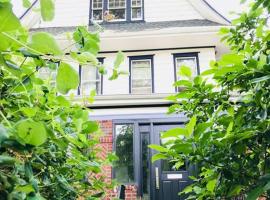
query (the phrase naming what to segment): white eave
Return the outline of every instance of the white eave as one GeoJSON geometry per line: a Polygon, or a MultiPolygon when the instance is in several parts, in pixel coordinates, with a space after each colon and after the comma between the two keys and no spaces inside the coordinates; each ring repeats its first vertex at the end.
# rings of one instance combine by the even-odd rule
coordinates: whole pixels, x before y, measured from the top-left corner
{"type": "Polygon", "coordinates": [[[207,0],[189,0],[189,1],[194,8],[195,9],[200,13],[202,17],[211,21],[219,23],[225,25],[229,25],[231,24],[229,20],[220,13],[207,2],[207,0]]]}

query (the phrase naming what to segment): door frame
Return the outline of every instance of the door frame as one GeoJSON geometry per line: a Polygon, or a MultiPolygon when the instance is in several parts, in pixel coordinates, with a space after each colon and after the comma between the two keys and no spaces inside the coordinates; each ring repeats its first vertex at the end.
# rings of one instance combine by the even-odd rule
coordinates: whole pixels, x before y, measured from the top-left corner
{"type": "MultiPolygon", "coordinates": [[[[166,118],[144,119],[132,119],[132,117],[128,118],[127,116],[127,119],[119,119],[112,120],[113,122],[113,151],[115,151],[115,125],[124,124],[133,124],[134,126],[133,143],[133,162],[135,163],[139,163],[139,165],[135,164],[134,165],[134,183],[130,183],[137,186],[137,195],[140,196],[142,195],[141,186],[141,173],[142,175],[141,168],[141,156],[140,133],[139,126],[142,125],[149,125],[150,127],[150,144],[156,144],[157,137],[155,137],[154,128],[154,126],[163,125],[181,125],[187,122],[187,118],[183,117],[178,118],[176,117],[170,118],[166,118]]],[[[156,152],[152,149],[150,149],[149,154],[150,158],[149,162],[150,172],[150,199],[152,200],[156,200],[155,183],[154,185],[155,174],[154,167],[156,164],[151,163],[151,158],[156,152]]],[[[112,168],[112,178],[115,178],[114,170],[112,168]]],[[[161,175],[161,170],[159,170],[159,178],[161,175]]],[[[161,164],[161,161],[157,161],[155,162],[160,162],[161,164]]]]}

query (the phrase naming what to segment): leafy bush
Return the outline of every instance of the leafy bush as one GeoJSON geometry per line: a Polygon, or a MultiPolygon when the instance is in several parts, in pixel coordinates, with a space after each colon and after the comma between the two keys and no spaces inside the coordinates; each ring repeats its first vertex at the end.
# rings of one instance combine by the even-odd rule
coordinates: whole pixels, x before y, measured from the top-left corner
{"type": "MultiPolygon", "coordinates": [[[[80,63],[84,67],[90,64],[96,66],[102,74],[107,71],[98,61],[96,57],[99,50],[99,34],[95,32],[90,32],[84,27],[78,27],[73,34],[73,41],[76,45],[78,51],[62,51],[53,36],[44,32],[37,32],[29,34],[12,11],[12,5],[9,0],[0,0],[0,135],[0,199],[32,199],[76,199],[81,196],[90,199],[100,198],[111,185],[104,182],[104,178],[100,174],[102,165],[109,164],[114,156],[109,156],[107,160],[102,160],[98,157],[99,149],[95,146],[99,143],[100,130],[97,122],[89,120],[89,112],[87,108],[70,100],[66,94],[73,89],[77,89],[79,82],[79,74],[67,63],[72,62],[80,63]],[[42,68],[56,74],[56,83],[50,78],[46,80],[42,79],[39,73],[42,68]]],[[[52,0],[40,0],[42,18],[46,20],[52,20],[54,13],[54,5],[52,0]]],[[[114,75],[112,79],[116,78],[120,73],[118,69],[123,59],[123,54],[119,53],[113,69],[114,75]]],[[[25,5],[30,5],[28,1],[24,1],[25,5]]],[[[87,100],[92,101],[92,96],[87,100]]]]}
{"type": "Polygon", "coordinates": [[[172,113],[184,112],[190,120],[184,128],[179,128],[163,133],[160,137],[167,138],[168,142],[163,146],[166,148],[154,147],[161,152],[153,158],[168,158],[177,167],[181,167],[187,160],[190,165],[196,165],[198,170],[196,177],[190,177],[195,181],[182,192],[190,194],[189,199],[231,199],[238,196],[245,196],[249,199],[254,200],[263,195],[270,199],[270,123],[270,55],[270,32],[267,23],[269,23],[270,2],[266,0],[260,0],[253,4],[249,12],[241,14],[239,18],[233,21],[234,27],[230,28],[222,28],[221,32],[226,35],[222,38],[231,46],[231,53],[223,56],[219,61],[211,63],[211,68],[193,79],[189,76],[190,72],[188,68],[183,67],[180,73],[188,79],[175,82],[175,87],[184,86],[185,90],[168,98],[176,102],[168,111],[172,113]]]}

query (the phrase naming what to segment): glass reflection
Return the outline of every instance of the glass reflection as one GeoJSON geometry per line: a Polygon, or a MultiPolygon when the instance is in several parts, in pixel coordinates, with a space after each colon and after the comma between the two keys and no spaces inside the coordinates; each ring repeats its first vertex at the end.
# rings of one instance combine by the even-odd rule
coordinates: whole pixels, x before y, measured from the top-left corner
{"type": "Polygon", "coordinates": [[[115,163],[114,167],[115,177],[118,182],[123,183],[130,183],[134,182],[134,173],[133,152],[133,137],[134,129],[132,124],[124,124],[122,125],[116,125],[115,128],[115,132],[116,140],[115,144],[116,148],[115,147],[116,155],[117,155],[119,159],[115,163]]]}

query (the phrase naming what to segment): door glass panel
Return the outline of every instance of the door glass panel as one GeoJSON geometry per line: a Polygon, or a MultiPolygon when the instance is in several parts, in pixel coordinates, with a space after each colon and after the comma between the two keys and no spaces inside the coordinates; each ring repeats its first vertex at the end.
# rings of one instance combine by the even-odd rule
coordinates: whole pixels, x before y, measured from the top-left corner
{"type": "Polygon", "coordinates": [[[115,162],[114,169],[115,177],[118,182],[123,184],[126,183],[132,183],[134,182],[134,178],[133,147],[133,138],[134,128],[133,124],[124,124],[120,125],[116,125],[115,128],[115,137],[116,135],[115,147],[116,155],[117,155],[119,159],[115,162]]]}
{"type": "Polygon", "coordinates": [[[149,200],[150,198],[150,174],[149,157],[149,150],[148,146],[150,143],[149,132],[145,132],[147,133],[141,133],[141,144],[142,168],[142,195],[143,195],[142,199],[145,200],[149,200]]]}

